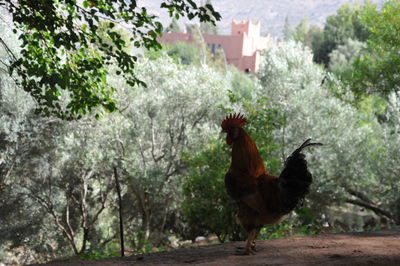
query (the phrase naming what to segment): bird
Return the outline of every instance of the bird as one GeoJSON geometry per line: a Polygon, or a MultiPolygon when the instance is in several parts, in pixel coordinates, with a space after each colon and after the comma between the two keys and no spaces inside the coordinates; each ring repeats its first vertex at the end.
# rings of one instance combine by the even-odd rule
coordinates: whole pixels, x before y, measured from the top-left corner
{"type": "Polygon", "coordinates": [[[231,163],[224,180],[227,193],[237,204],[238,210],[236,215],[236,219],[247,232],[247,238],[245,247],[237,250],[236,254],[241,255],[255,254],[256,250],[255,241],[259,234],[262,227],[266,225],[278,223],[300,203],[309,192],[312,181],[312,176],[307,166],[307,162],[305,156],[302,152],[304,148],[312,146],[319,146],[323,143],[312,143],[310,138],[304,141],[286,160],[279,176],[272,176],[266,169],[255,142],[251,137],[243,128],[247,123],[247,119],[240,113],[226,116],[227,117],[221,122],[222,132],[226,134],[226,144],[232,147],[231,158],[231,163]]]}

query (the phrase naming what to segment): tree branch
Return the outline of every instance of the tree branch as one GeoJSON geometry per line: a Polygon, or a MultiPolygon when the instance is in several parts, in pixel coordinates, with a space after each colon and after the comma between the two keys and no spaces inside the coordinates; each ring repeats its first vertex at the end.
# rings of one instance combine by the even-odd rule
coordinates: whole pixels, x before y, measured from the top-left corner
{"type": "Polygon", "coordinates": [[[371,210],[380,216],[385,216],[396,223],[397,224],[399,224],[400,223],[392,214],[385,210],[373,204],[367,203],[359,200],[347,199],[346,198],[345,202],[348,203],[358,206],[363,207],[367,209],[371,210]]]}
{"type": "Polygon", "coordinates": [[[367,203],[375,205],[366,195],[360,192],[356,191],[352,189],[346,189],[347,192],[352,195],[358,198],[367,203]]]}
{"type": "Polygon", "coordinates": [[[9,55],[13,58],[14,61],[17,61],[18,60],[16,56],[11,50],[2,38],[0,36],[0,42],[4,47],[9,55]]]}
{"type": "Polygon", "coordinates": [[[110,190],[107,190],[102,197],[101,204],[100,208],[98,210],[93,217],[91,222],[89,223],[88,227],[92,227],[98,219],[99,215],[103,212],[106,207],[106,203],[110,190]]]}
{"type": "Polygon", "coordinates": [[[23,193],[26,195],[37,202],[43,207],[47,210],[47,211],[53,218],[55,222],[57,227],[66,237],[75,253],[75,254],[79,254],[75,243],[74,235],[73,231],[69,232],[68,231],[66,227],[61,224],[60,218],[57,214],[54,209],[54,206],[52,202],[48,202],[44,199],[37,194],[39,193],[37,193],[30,188],[26,186],[21,186],[26,189],[30,193],[23,193]]]}
{"type": "Polygon", "coordinates": [[[192,129],[196,127],[195,126],[199,123],[200,123],[201,120],[206,116],[207,112],[207,110],[203,112],[202,112],[198,118],[192,123],[192,129]]]}

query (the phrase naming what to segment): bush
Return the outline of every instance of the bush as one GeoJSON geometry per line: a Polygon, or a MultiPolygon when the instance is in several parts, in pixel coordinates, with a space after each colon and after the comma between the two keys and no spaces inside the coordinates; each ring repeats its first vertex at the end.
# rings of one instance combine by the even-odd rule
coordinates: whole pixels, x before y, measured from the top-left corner
{"type": "Polygon", "coordinates": [[[240,227],[235,223],[234,215],[236,207],[234,201],[227,195],[224,184],[224,176],[229,166],[229,156],[227,144],[225,146],[219,138],[208,144],[201,153],[186,160],[190,166],[188,173],[188,177],[183,184],[183,193],[185,198],[182,204],[182,209],[186,220],[189,225],[192,238],[202,234],[212,233],[216,234],[221,243],[228,239],[235,240],[241,239],[240,227]]]}

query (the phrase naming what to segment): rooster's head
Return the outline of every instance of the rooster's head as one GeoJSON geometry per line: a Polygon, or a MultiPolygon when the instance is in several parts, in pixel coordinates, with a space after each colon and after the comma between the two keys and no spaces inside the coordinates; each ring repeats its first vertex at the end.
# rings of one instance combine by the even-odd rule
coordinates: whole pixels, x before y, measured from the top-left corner
{"type": "Polygon", "coordinates": [[[243,114],[242,116],[239,112],[238,114],[234,113],[236,114],[231,114],[224,119],[221,124],[222,130],[222,132],[227,133],[226,142],[228,145],[232,145],[233,142],[238,138],[240,130],[247,122],[247,121],[243,114]]]}

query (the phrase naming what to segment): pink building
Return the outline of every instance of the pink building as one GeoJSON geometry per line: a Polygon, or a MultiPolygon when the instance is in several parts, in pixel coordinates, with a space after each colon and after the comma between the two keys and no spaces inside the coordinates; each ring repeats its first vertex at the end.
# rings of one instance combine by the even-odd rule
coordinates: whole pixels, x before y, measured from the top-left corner
{"type": "MultiPolygon", "coordinates": [[[[254,24],[250,21],[232,21],[231,26],[231,35],[219,35],[203,34],[202,37],[213,54],[217,48],[222,48],[224,52],[227,62],[235,66],[242,71],[251,72],[257,72],[261,61],[260,52],[270,47],[273,43],[270,35],[260,36],[260,21],[254,24]]],[[[192,34],[181,32],[171,32],[169,33],[165,33],[160,39],[160,41],[165,43],[174,44],[177,42],[193,42],[192,34]]]]}

